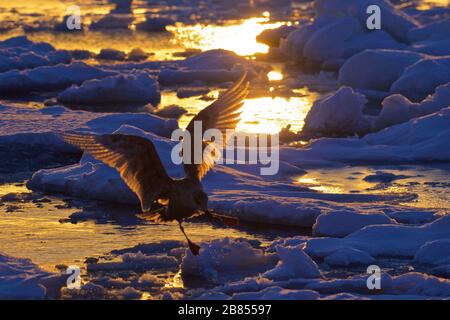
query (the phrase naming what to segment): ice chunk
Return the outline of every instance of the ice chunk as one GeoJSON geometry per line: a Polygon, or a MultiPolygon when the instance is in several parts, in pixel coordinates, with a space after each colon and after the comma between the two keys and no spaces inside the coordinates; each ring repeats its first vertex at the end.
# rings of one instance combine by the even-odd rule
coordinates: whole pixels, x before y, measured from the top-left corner
{"type": "Polygon", "coordinates": [[[442,20],[434,21],[428,24],[414,28],[410,30],[408,36],[411,42],[416,42],[425,40],[430,39],[447,39],[450,35],[450,17],[442,20]]]}
{"type": "Polygon", "coordinates": [[[420,248],[426,243],[431,241],[449,239],[450,214],[428,224],[421,226],[385,225],[378,225],[368,226],[343,238],[330,238],[312,239],[307,242],[305,250],[308,254],[314,257],[325,257],[340,249],[349,248],[360,250],[365,252],[375,257],[381,256],[402,257],[412,258],[420,248]]]}
{"type": "Polygon", "coordinates": [[[418,53],[408,51],[388,50],[384,50],[380,49],[376,50],[370,50],[366,50],[351,57],[342,67],[339,72],[339,84],[346,85],[355,88],[361,88],[384,91],[389,91],[391,86],[403,73],[407,67],[415,63],[425,56],[418,53]]]}
{"type": "Polygon", "coordinates": [[[231,300],[317,300],[321,297],[317,292],[310,290],[295,290],[285,289],[281,287],[276,286],[272,286],[262,290],[258,292],[249,292],[237,293],[232,296],[231,300]]]}
{"type": "Polygon", "coordinates": [[[0,253],[0,299],[41,299],[50,298],[56,294],[53,298],[58,297],[58,293],[61,286],[65,285],[65,281],[63,278],[44,271],[39,268],[28,259],[14,258],[0,253]]]}
{"type": "Polygon", "coordinates": [[[344,267],[359,265],[368,266],[374,263],[375,259],[367,253],[360,250],[349,248],[344,248],[332,253],[325,258],[324,262],[331,266],[335,266],[344,267]]]}
{"type": "Polygon", "coordinates": [[[126,57],[126,54],[122,51],[114,49],[102,49],[98,55],[97,54],[97,59],[108,60],[124,61],[126,57]]]}
{"type": "Polygon", "coordinates": [[[414,101],[420,101],[425,98],[430,94],[434,92],[435,88],[443,84],[450,82],[450,58],[444,56],[443,58],[423,59],[407,67],[400,77],[393,83],[390,89],[390,93],[399,93],[414,101]]]}
{"type": "Polygon", "coordinates": [[[218,282],[236,277],[258,273],[274,265],[276,259],[273,254],[265,254],[262,250],[253,248],[247,241],[233,240],[229,238],[220,240],[214,240],[208,243],[203,243],[200,251],[200,255],[195,257],[189,251],[182,261],[181,268],[183,275],[191,275],[205,278],[209,281],[218,282]]]}
{"type": "Polygon", "coordinates": [[[154,32],[162,32],[167,31],[166,27],[174,24],[176,23],[172,19],[163,17],[154,17],[148,16],[145,21],[140,23],[135,26],[139,30],[154,32]]]}
{"type": "Polygon", "coordinates": [[[102,78],[116,73],[114,72],[106,71],[93,67],[81,62],[75,62],[68,65],[61,64],[54,66],[45,66],[23,71],[14,70],[3,73],[0,73],[0,94],[25,93],[36,91],[52,91],[66,88],[73,84],[80,84],[86,80],[102,78]]]}
{"type": "Polygon", "coordinates": [[[161,99],[158,82],[156,81],[144,71],[135,71],[128,74],[122,74],[114,76],[106,77],[100,80],[94,79],[84,82],[79,86],[73,86],[58,94],[58,102],[71,105],[102,105],[106,104],[123,105],[142,105],[150,103],[154,106],[158,105],[161,99]]]}
{"type": "Polygon", "coordinates": [[[435,212],[429,211],[394,211],[396,212],[391,212],[387,213],[388,216],[393,219],[399,223],[408,224],[422,224],[431,222],[435,220],[439,217],[435,212]]]}
{"type": "Polygon", "coordinates": [[[263,43],[270,46],[271,47],[278,47],[280,44],[280,39],[288,37],[290,33],[297,29],[296,27],[283,25],[283,26],[279,27],[275,29],[269,29],[265,30],[260,34],[256,37],[256,40],[261,43],[263,43]]]}
{"type": "Polygon", "coordinates": [[[275,268],[265,272],[263,276],[269,279],[276,280],[285,280],[295,278],[318,278],[322,277],[321,273],[317,265],[303,250],[301,245],[293,247],[276,246],[276,252],[280,259],[280,261],[275,268]]]}
{"type": "Polygon", "coordinates": [[[110,14],[103,17],[97,21],[92,23],[90,26],[91,29],[96,30],[121,29],[128,29],[130,25],[134,19],[133,19],[132,15],[124,14],[110,14]]]}
{"type": "Polygon", "coordinates": [[[320,215],[313,227],[313,233],[318,236],[343,237],[348,235],[369,225],[392,224],[396,222],[384,214],[379,213],[365,214],[360,214],[356,212],[347,210],[342,210],[340,211],[333,211],[320,215]]]}
{"type": "Polygon", "coordinates": [[[438,240],[425,243],[416,253],[414,257],[414,262],[421,264],[424,264],[437,266],[446,265],[450,265],[450,238],[448,239],[438,240]]]}
{"type": "Polygon", "coordinates": [[[388,1],[384,0],[315,0],[314,5],[318,16],[326,16],[330,17],[343,16],[351,16],[357,19],[361,25],[365,25],[368,17],[367,8],[372,5],[380,6],[382,19],[382,28],[402,42],[408,42],[408,34],[411,29],[419,26],[419,23],[413,18],[405,13],[398,10],[388,1]]]}
{"type": "Polygon", "coordinates": [[[401,175],[397,175],[389,172],[378,171],[374,174],[366,176],[363,180],[368,182],[383,183],[390,183],[397,180],[408,178],[408,176],[401,175]]]}
{"type": "Polygon", "coordinates": [[[450,161],[450,151],[446,146],[450,137],[450,108],[445,108],[440,111],[424,117],[411,120],[405,123],[393,126],[379,132],[369,134],[360,139],[352,138],[341,139],[329,138],[323,138],[313,141],[304,148],[284,148],[280,150],[280,159],[294,165],[299,166],[305,165],[314,166],[326,164],[330,165],[337,162],[346,163],[393,163],[450,161]]]}
{"type": "Polygon", "coordinates": [[[356,93],[349,87],[342,87],[336,92],[327,96],[324,98],[315,102],[305,119],[305,125],[303,131],[309,133],[322,136],[333,135],[341,136],[350,135],[357,133],[362,121],[362,109],[368,100],[362,94],[356,93]]]}

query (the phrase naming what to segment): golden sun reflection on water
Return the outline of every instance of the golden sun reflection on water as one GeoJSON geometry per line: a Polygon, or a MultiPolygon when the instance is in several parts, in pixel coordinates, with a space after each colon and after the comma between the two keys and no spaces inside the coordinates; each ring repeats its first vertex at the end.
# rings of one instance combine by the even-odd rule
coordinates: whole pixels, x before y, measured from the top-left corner
{"type": "MultiPolygon", "coordinates": [[[[304,125],[304,120],[313,103],[317,98],[317,93],[308,92],[305,88],[301,97],[292,97],[288,98],[282,97],[259,97],[246,99],[242,108],[241,120],[237,126],[237,131],[252,133],[261,133],[272,134],[280,132],[282,128],[291,125],[291,130],[296,131],[300,131],[304,125]]],[[[166,106],[174,104],[183,107],[189,112],[182,116],[179,121],[179,126],[184,129],[196,114],[206,107],[211,104],[211,101],[206,101],[196,98],[179,99],[174,92],[164,92],[162,98],[162,105],[166,106]]],[[[219,90],[213,90],[208,96],[216,98],[219,96],[219,90]]]]}
{"type": "Polygon", "coordinates": [[[179,24],[168,29],[175,34],[176,42],[182,44],[183,47],[203,50],[222,49],[233,51],[239,55],[252,55],[256,53],[267,53],[269,48],[267,45],[257,42],[255,37],[263,31],[269,29],[273,29],[281,26],[286,23],[280,22],[272,23],[268,23],[269,17],[264,17],[260,18],[252,18],[235,24],[223,25],[207,25],[203,24],[189,25],[179,24]]]}
{"type": "Polygon", "coordinates": [[[304,123],[304,119],[314,100],[312,96],[294,97],[289,98],[279,97],[265,97],[249,99],[245,100],[242,110],[241,120],[236,130],[251,133],[264,133],[269,134],[278,133],[284,127],[291,124],[291,130],[296,131],[300,131],[303,127],[304,123]]]}
{"type": "Polygon", "coordinates": [[[420,10],[427,10],[431,9],[435,7],[449,7],[450,5],[450,0],[423,0],[418,6],[417,8],[420,10]]]}
{"type": "Polygon", "coordinates": [[[28,193],[32,192],[24,185],[20,184],[3,184],[5,185],[0,185],[0,197],[4,196],[11,193],[28,193]]]}

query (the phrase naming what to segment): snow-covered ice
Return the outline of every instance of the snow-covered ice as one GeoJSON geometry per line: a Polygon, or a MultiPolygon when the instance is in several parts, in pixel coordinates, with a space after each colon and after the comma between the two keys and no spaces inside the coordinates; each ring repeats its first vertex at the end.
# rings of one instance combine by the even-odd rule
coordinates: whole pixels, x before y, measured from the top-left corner
{"type": "Polygon", "coordinates": [[[181,272],[185,275],[189,275],[198,277],[202,277],[210,281],[215,282],[226,280],[230,280],[237,277],[241,277],[243,274],[252,275],[267,269],[274,265],[277,257],[272,254],[265,254],[263,250],[254,248],[246,241],[234,240],[228,238],[220,240],[215,240],[202,246],[199,257],[194,256],[189,252],[187,252],[181,264],[181,272]]]}
{"type": "Polygon", "coordinates": [[[343,210],[339,211],[333,211],[319,215],[313,227],[313,233],[317,236],[342,237],[346,236],[366,226],[372,225],[389,224],[395,224],[395,221],[390,218],[386,215],[381,213],[373,213],[361,214],[357,212],[348,210],[343,210]]]}
{"type": "Polygon", "coordinates": [[[100,79],[115,74],[115,72],[107,71],[88,65],[82,62],[74,62],[70,64],[60,64],[53,66],[44,66],[21,71],[17,70],[13,70],[6,72],[0,74],[0,94],[7,94],[30,93],[36,91],[53,91],[66,88],[73,84],[80,84],[87,80],[94,79],[100,79]]]}
{"type": "Polygon", "coordinates": [[[83,82],[80,86],[73,86],[65,90],[58,95],[58,102],[71,105],[103,105],[107,104],[112,105],[143,105],[149,103],[154,106],[158,105],[161,99],[158,83],[144,71],[135,71],[128,74],[122,74],[114,76],[106,77],[100,80],[94,79],[83,82]]]}
{"type": "Polygon", "coordinates": [[[303,131],[307,133],[311,133],[317,136],[350,136],[359,133],[364,133],[368,131],[368,126],[363,116],[362,111],[367,101],[364,95],[354,92],[350,87],[341,87],[338,91],[315,102],[311,108],[305,119],[305,124],[303,131]]]}
{"type": "Polygon", "coordinates": [[[305,279],[312,278],[321,278],[322,276],[317,265],[303,250],[302,245],[292,247],[276,246],[276,252],[280,260],[274,268],[265,272],[262,276],[274,280],[285,280],[293,278],[301,278],[305,279]]]}
{"type": "Polygon", "coordinates": [[[64,277],[49,273],[44,271],[27,259],[14,258],[6,255],[0,254],[0,299],[42,299],[54,297],[58,297],[59,295],[58,291],[65,282],[64,277]]]}
{"type": "Polygon", "coordinates": [[[349,248],[361,250],[375,257],[384,256],[412,258],[421,247],[428,242],[443,239],[448,239],[448,230],[450,222],[450,216],[445,216],[433,222],[419,226],[391,225],[378,225],[368,226],[353,233],[343,238],[322,238],[312,239],[307,242],[305,250],[308,254],[314,257],[325,257],[340,249],[349,248]]]}

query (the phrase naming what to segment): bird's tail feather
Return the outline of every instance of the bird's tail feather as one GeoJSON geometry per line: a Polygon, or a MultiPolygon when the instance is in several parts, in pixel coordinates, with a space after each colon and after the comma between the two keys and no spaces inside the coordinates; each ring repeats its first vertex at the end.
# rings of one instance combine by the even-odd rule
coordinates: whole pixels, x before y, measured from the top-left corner
{"type": "Polygon", "coordinates": [[[160,209],[155,211],[149,212],[144,212],[138,215],[138,217],[142,218],[142,219],[157,223],[170,221],[171,220],[166,218],[165,214],[166,208],[164,207],[160,209]]]}

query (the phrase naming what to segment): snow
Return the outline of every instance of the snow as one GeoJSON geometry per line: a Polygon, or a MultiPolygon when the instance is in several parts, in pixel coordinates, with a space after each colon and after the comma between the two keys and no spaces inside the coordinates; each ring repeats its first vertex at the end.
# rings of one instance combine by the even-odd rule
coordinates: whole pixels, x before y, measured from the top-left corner
{"type": "Polygon", "coordinates": [[[381,213],[374,213],[362,214],[348,210],[342,210],[340,211],[333,211],[322,214],[318,217],[313,227],[313,234],[317,236],[344,237],[366,226],[372,225],[393,224],[397,223],[386,215],[381,213]]]}
{"type": "Polygon", "coordinates": [[[390,2],[382,0],[373,1],[365,0],[353,0],[349,1],[335,0],[315,0],[314,5],[316,16],[313,22],[303,24],[297,29],[289,33],[286,39],[280,39],[280,48],[282,53],[293,60],[303,62],[329,70],[337,70],[345,60],[367,49],[393,49],[398,50],[407,48],[408,34],[412,29],[418,27],[419,23],[410,16],[397,10],[390,2]],[[382,30],[369,30],[366,25],[368,17],[367,8],[372,5],[376,5],[381,8],[382,24],[382,30]],[[329,37],[331,32],[334,37],[329,37]]]}
{"type": "Polygon", "coordinates": [[[366,50],[355,55],[346,61],[340,70],[338,79],[340,84],[358,88],[388,92],[393,93],[399,93],[414,101],[419,101],[427,97],[427,95],[432,94],[437,86],[450,82],[450,59],[447,57],[434,57],[411,51],[405,51],[377,49],[375,50],[366,50]]]}
{"type": "Polygon", "coordinates": [[[87,268],[89,272],[97,271],[126,270],[134,270],[138,271],[142,270],[161,269],[172,269],[177,268],[179,263],[177,259],[174,257],[163,254],[155,255],[147,255],[140,252],[135,253],[126,253],[119,257],[121,261],[115,262],[107,262],[91,263],[87,264],[87,268]]]}
{"type": "Polygon", "coordinates": [[[44,299],[57,293],[60,287],[65,283],[62,277],[43,271],[28,259],[14,258],[0,253],[0,299],[44,299]]]}
{"type": "Polygon", "coordinates": [[[393,225],[376,225],[368,226],[353,233],[343,238],[320,238],[307,241],[305,250],[307,254],[318,258],[327,256],[340,249],[348,248],[361,250],[375,257],[383,256],[412,258],[416,253],[425,243],[436,240],[444,239],[448,239],[448,232],[450,224],[450,216],[444,216],[437,220],[427,224],[419,226],[393,225]]]}
{"type": "Polygon", "coordinates": [[[142,113],[123,113],[119,114],[99,113],[94,113],[82,111],[73,111],[63,107],[58,106],[41,109],[18,108],[12,107],[0,106],[0,142],[8,144],[21,144],[30,146],[39,145],[47,150],[67,152],[74,152],[75,148],[67,144],[54,134],[55,132],[62,131],[71,131],[88,132],[100,134],[105,134],[113,132],[123,125],[129,125],[149,131],[154,132],[162,136],[169,136],[179,126],[175,120],[166,120],[150,114],[142,113]]]}
{"type": "Polygon", "coordinates": [[[431,58],[423,59],[407,67],[403,73],[392,85],[390,89],[390,93],[399,93],[414,101],[420,101],[425,98],[434,91],[437,86],[450,82],[450,57],[443,57],[441,58],[431,58]]]}
{"type": "Polygon", "coordinates": [[[424,56],[419,53],[407,51],[376,49],[362,51],[348,59],[339,71],[339,83],[354,88],[359,88],[384,91],[388,92],[393,83],[401,76],[407,67],[422,59],[424,56]]]}
{"type": "Polygon", "coordinates": [[[102,105],[106,104],[123,105],[143,105],[149,103],[155,106],[159,104],[161,99],[158,83],[144,71],[135,71],[128,74],[122,74],[103,78],[99,80],[94,79],[83,82],[80,86],[73,86],[58,94],[58,102],[71,105],[102,105]]]}
{"type": "Polygon", "coordinates": [[[346,267],[358,265],[367,266],[372,264],[376,261],[372,256],[360,250],[349,248],[344,248],[336,251],[327,256],[324,260],[325,263],[331,266],[346,267]]]}
{"type": "Polygon", "coordinates": [[[237,55],[233,52],[221,49],[216,49],[203,52],[188,58],[179,62],[175,65],[169,68],[163,67],[159,74],[159,81],[163,86],[182,85],[191,85],[199,83],[208,84],[218,84],[228,82],[232,82],[239,78],[244,69],[248,71],[250,79],[262,73],[270,71],[270,67],[256,64],[237,55]]]}
{"type": "Polygon", "coordinates": [[[341,163],[361,164],[368,163],[413,163],[450,161],[450,152],[447,147],[450,134],[449,128],[450,122],[450,108],[447,107],[435,113],[400,124],[389,127],[379,132],[369,134],[360,139],[354,138],[339,139],[333,138],[323,138],[315,140],[303,148],[284,148],[280,150],[280,160],[298,166],[306,165],[313,166],[341,163]]]}
{"type": "Polygon", "coordinates": [[[450,239],[445,239],[443,240],[438,240],[425,243],[416,253],[414,257],[414,262],[420,264],[432,265],[437,266],[450,265],[450,239]]]}
{"type": "Polygon", "coordinates": [[[384,0],[315,0],[314,5],[318,16],[326,16],[330,17],[343,16],[350,16],[358,20],[361,25],[365,25],[368,17],[367,8],[372,5],[376,5],[380,7],[382,20],[382,29],[389,33],[400,41],[404,42],[408,42],[408,34],[410,30],[420,25],[410,16],[405,13],[398,10],[388,1],[384,0]]]}
{"type": "Polygon", "coordinates": [[[6,72],[0,74],[0,94],[26,93],[30,93],[34,91],[52,91],[66,88],[73,84],[80,84],[86,80],[103,78],[115,74],[115,72],[105,71],[81,62],[74,62],[67,65],[63,64],[59,64],[55,66],[44,66],[21,71],[17,70],[13,70],[6,72]]]}
{"type": "Polygon", "coordinates": [[[258,292],[247,292],[234,294],[231,298],[231,300],[318,300],[320,296],[317,292],[310,290],[291,290],[276,286],[272,286],[264,289],[258,292]]]}
{"type": "Polygon", "coordinates": [[[409,31],[408,37],[411,42],[417,42],[430,39],[444,39],[450,37],[450,18],[440,20],[431,22],[425,25],[414,28],[409,31]]]}
{"type": "Polygon", "coordinates": [[[31,41],[25,36],[20,36],[18,37],[14,37],[0,42],[0,72],[4,72],[15,69],[21,70],[43,66],[53,65],[61,63],[69,63],[71,59],[70,54],[66,51],[62,50],[56,51],[50,44],[42,42],[36,43],[31,41]]]}
{"type": "Polygon", "coordinates": [[[344,136],[353,135],[361,130],[363,119],[362,111],[367,101],[365,96],[354,92],[350,87],[341,87],[338,91],[327,96],[319,100],[315,101],[311,109],[308,113],[305,119],[305,125],[302,131],[322,136],[344,136]]]}
{"type": "Polygon", "coordinates": [[[264,270],[274,264],[276,260],[273,254],[266,254],[260,249],[253,248],[249,243],[245,241],[235,240],[228,238],[218,240],[214,240],[208,243],[201,244],[200,255],[195,257],[189,252],[186,253],[181,265],[181,271],[183,275],[188,275],[200,277],[212,282],[219,282],[225,279],[231,279],[238,274],[238,277],[246,274],[250,275],[264,270]]]}
{"type": "Polygon", "coordinates": [[[429,211],[401,211],[397,212],[391,212],[387,213],[388,216],[393,219],[399,223],[408,224],[417,224],[417,225],[431,222],[435,220],[439,217],[435,212],[429,211]]]}
{"type": "Polygon", "coordinates": [[[284,280],[294,278],[300,278],[305,279],[322,277],[321,273],[317,264],[303,251],[302,244],[297,246],[291,247],[276,246],[276,252],[280,260],[274,268],[265,272],[262,276],[272,280],[284,280]]]}

